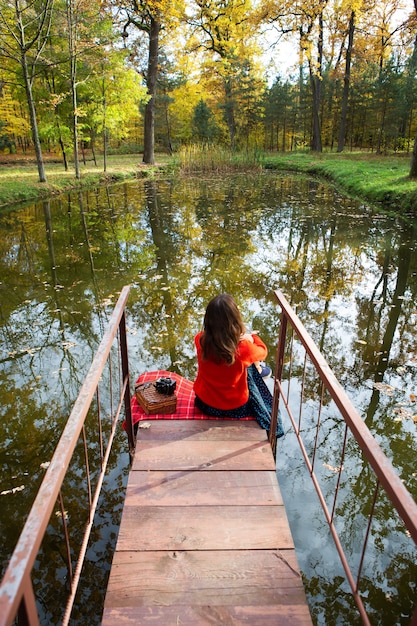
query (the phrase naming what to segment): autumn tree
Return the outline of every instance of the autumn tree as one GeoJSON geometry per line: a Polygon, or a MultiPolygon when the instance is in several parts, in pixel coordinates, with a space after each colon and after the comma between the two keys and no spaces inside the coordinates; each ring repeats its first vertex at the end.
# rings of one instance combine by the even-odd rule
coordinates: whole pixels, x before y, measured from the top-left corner
{"type": "Polygon", "coordinates": [[[160,44],[161,33],[164,29],[168,30],[173,29],[181,14],[182,6],[182,0],[171,2],[167,0],[122,0],[116,2],[118,9],[118,19],[122,24],[124,37],[128,40],[132,25],[146,36],[148,41],[148,51],[147,66],[143,73],[149,98],[145,107],[144,122],[144,147],[143,162],[152,165],[155,161],[155,114],[160,44]]]}
{"type": "MultiPolygon", "coordinates": [[[[237,119],[237,113],[242,104],[238,93],[243,87],[243,80],[250,83],[255,91],[259,84],[256,75],[255,65],[253,61],[254,57],[258,51],[255,42],[255,26],[252,20],[252,8],[249,0],[194,0],[188,15],[188,21],[194,34],[189,41],[190,50],[203,51],[205,55],[202,65],[205,75],[205,81],[210,83],[214,86],[219,85],[223,94],[221,105],[228,130],[230,145],[233,150],[236,143],[237,119]],[[249,69],[250,77],[246,76],[249,69]]],[[[262,100],[262,91],[258,92],[257,103],[262,100]]],[[[246,98],[249,93],[246,89],[246,98]]]]}
{"type": "Polygon", "coordinates": [[[0,5],[0,55],[11,59],[20,69],[26,96],[27,103],[39,177],[40,182],[47,182],[39,134],[35,100],[33,94],[33,86],[36,76],[37,68],[42,58],[42,54],[49,38],[51,25],[53,4],[54,0],[16,0],[12,3],[1,0],[0,5]]]}
{"type": "Polygon", "coordinates": [[[18,145],[25,150],[30,132],[30,125],[27,116],[23,110],[16,95],[11,88],[13,86],[6,84],[0,80],[0,150],[9,150],[9,152],[15,152],[18,145]]]}
{"type": "Polygon", "coordinates": [[[312,103],[312,128],[311,149],[320,153],[322,149],[321,128],[321,105],[323,69],[324,35],[324,13],[329,0],[305,0],[300,3],[294,3],[289,0],[282,2],[275,0],[269,0],[258,9],[258,20],[271,24],[275,24],[279,33],[286,35],[290,33],[298,36],[299,46],[300,90],[303,83],[302,68],[306,60],[308,65],[312,103]]]}
{"type": "Polygon", "coordinates": [[[347,38],[347,44],[345,58],[345,66],[343,82],[343,91],[341,109],[337,151],[342,152],[344,148],[347,116],[349,95],[351,75],[351,67],[354,36],[356,25],[356,12],[354,7],[352,6],[350,10],[347,38]]]}
{"type": "Polygon", "coordinates": [[[72,123],[74,163],[76,178],[80,178],[79,155],[79,118],[84,117],[84,110],[79,101],[79,93],[80,87],[97,75],[103,75],[103,68],[107,63],[107,58],[113,39],[112,26],[109,18],[104,12],[101,4],[91,0],[65,0],[66,14],[66,30],[69,67],[68,77],[69,81],[69,91],[71,95],[72,123]]]}
{"type": "Polygon", "coordinates": [[[78,141],[78,115],[77,92],[77,61],[78,27],[79,20],[76,0],[66,0],[67,25],[68,37],[69,64],[70,70],[69,76],[70,80],[72,103],[72,119],[73,141],[74,161],[75,173],[77,180],[81,177],[79,164],[78,141]]]}
{"type": "Polygon", "coordinates": [[[84,136],[90,145],[95,159],[95,146],[97,137],[103,137],[103,154],[104,170],[106,170],[107,145],[109,136],[120,143],[129,139],[132,124],[139,124],[139,105],[147,101],[146,89],[142,84],[140,76],[130,67],[126,67],[124,50],[110,50],[100,59],[96,58],[89,80],[82,83],[79,89],[79,97],[83,112],[84,136]]]}
{"type": "MultiPolygon", "coordinates": [[[[184,75],[187,76],[186,80],[179,81],[177,85],[170,91],[169,114],[171,132],[174,139],[174,144],[179,145],[192,141],[195,137],[194,115],[199,102],[204,101],[212,114],[212,122],[216,130],[216,139],[220,131],[219,130],[215,113],[208,101],[213,102],[212,94],[206,91],[200,80],[193,80],[193,72],[186,71],[184,75]]],[[[189,70],[186,66],[185,70],[189,70]]]]}

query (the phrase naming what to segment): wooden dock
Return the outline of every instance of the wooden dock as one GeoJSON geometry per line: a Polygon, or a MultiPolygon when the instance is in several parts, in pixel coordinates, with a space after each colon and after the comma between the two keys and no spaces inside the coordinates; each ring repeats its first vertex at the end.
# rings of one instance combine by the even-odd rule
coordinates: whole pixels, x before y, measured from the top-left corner
{"type": "Polygon", "coordinates": [[[139,429],[136,451],[129,478],[119,535],[108,584],[102,626],[153,624],[157,626],[270,625],[313,626],[298,567],[293,543],[277,480],[274,459],[265,433],[255,421],[165,420],[150,420],[139,429]]]}

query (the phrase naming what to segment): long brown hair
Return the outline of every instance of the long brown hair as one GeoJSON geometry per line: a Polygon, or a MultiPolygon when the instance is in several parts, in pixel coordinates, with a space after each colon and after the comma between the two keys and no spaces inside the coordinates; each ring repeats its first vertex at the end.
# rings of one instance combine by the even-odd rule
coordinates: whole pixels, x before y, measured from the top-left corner
{"type": "Polygon", "coordinates": [[[235,359],[235,354],[241,334],[245,332],[245,327],[242,320],[240,312],[233,297],[228,294],[220,294],[211,300],[207,306],[204,319],[204,332],[201,338],[201,343],[203,359],[212,358],[216,363],[224,362],[231,365],[235,359]]]}

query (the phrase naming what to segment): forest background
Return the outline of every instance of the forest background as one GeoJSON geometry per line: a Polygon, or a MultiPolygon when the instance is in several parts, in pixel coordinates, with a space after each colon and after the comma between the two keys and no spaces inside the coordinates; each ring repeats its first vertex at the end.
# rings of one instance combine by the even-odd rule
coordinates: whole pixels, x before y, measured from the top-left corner
{"type": "Polygon", "coordinates": [[[143,163],[154,164],[155,150],[172,154],[191,144],[217,146],[234,151],[328,152],[359,151],[377,154],[411,154],[409,177],[417,177],[417,0],[268,0],[261,2],[246,0],[15,0],[0,0],[0,152],[11,154],[35,154],[40,182],[47,182],[44,158],[61,161],[66,171],[73,164],[76,178],[80,178],[80,160],[104,158],[104,170],[108,154],[143,154],[143,163]]]}

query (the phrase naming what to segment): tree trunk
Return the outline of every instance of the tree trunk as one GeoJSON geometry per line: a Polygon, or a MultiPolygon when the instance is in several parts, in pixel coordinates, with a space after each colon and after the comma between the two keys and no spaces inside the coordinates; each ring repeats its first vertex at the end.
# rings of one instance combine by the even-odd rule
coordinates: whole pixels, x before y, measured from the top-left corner
{"type": "Polygon", "coordinates": [[[143,163],[150,164],[155,164],[154,146],[155,142],[154,136],[155,116],[155,106],[156,88],[158,68],[159,39],[160,23],[151,17],[151,23],[149,35],[149,54],[148,61],[147,84],[148,94],[150,98],[145,108],[144,125],[144,146],[143,163]]]}
{"type": "Polygon", "coordinates": [[[72,101],[73,141],[74,163],[76,179],[81,179],[79,164],[78,137],[78,124],[77,101],[77,96],[76,73],[77,69],[76,50],[76,22],[74,12],[73,0],[67,0],[68,39],[70,62],[70,78],[72,101]]]}
{"type": "Polygon", "coordinates": [[[348,36],[348,45],[346,53],[346,58],[343,93],[342,100],[341,117],[339,130],[338,145],[337,152],[342,152],[344,148],[348,102],[350,83],[351,60],[355,27],[355,11],[352,11],[350,16],[348,36]]]}
{"type": "Polygon", "coordinates": [[[312,114],[313,118],[312,123],[312,135],[311,150],[318,152],[322,152],[321,128],[320,121],[321,91],[322,69],[323,43],[323,16],[321,12],[319,19],[319,33],[317,47],[318,56],[317,57],[317,69],[313,70],[311,61],[309,62],[310,70],[310,76],[312,91],[312,107],[313,109],[312,114]]]}
{"type": "Polygon", "coordinates": [[[417,133],[416,135],[413,147],[411,162],[410,170],[409,174],[410,178],[417,178],[417,133]]]}
{"type": "Polygon", "coordinates": [[[311,72],[310,79],[311,81],[313,105],[312,116],[312,133],[311,150],[318,152],[322,152],[321,132],[320,117],[319,115],[321,98],[321,78],[311,72]]]}
{"type": "Polygon", "coordinates": [[[78,126],[77,103],[77,94],[76,90],[75,73],[71,78],[72,101],[73,111],[73,143],[74,161],[75,175],[78,180],[81,178],[79,163],[78,137],[78,126]]]}
{"type": "MultiPolygon", "coordinates": [[[[413,147],[413,148],[409,174],[410,178],[417,178],[417,132],[416,134],[413,147]]],[[[414,56],[417,46],[417,37],[416,37],[414,45],[414,49],[413,56],[414,56]]],[[[417,14],[417,0],[414,0],[414,4],[416,12],[417,14]]]]}
{"type": "Polygon", "coordinates": [[[165,115],[167,131],[167,145],[170,157],[173,153],[172,147],[171,132],[171,130],[168,106],[167,101],[165,101],[165,115]]]}
{"type": "Polygon", "coordinates": [[[225,117],[229,132],[230,144],[231,150],[234,151],[235,147],[236,126],[235,119],[235,109],[232,92],[231,78],[225,78],[225,117]]]}
{"type": "Polygon", "coordinates": [[[105,86],[105,80],[103,72],[102,88],[103,110],[103,171],[106,172],[107,170],[107,106],[105,86]]]}
{"type": "Polygon", "coordinates": [[[38,129],[35,106],[29,74],[27,60],[25,52],[22,52],[21,60],[21,64],[23,72],[26,94],[29,111],[32,135],[34,146],[39,177],[39,182],[47,182],[42,153],[38,129]]]}
{"type": "Polygon", "coordinates": [[[67,158],[65,145],[62,137],[61,130],[60,126],[58,121],[59,141],[59,142],[62,154],[64,165],[65,172],[66,171],[68,171],[68,162],[67,158]]]}

